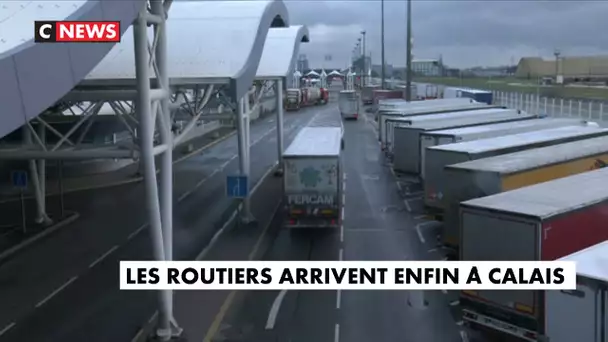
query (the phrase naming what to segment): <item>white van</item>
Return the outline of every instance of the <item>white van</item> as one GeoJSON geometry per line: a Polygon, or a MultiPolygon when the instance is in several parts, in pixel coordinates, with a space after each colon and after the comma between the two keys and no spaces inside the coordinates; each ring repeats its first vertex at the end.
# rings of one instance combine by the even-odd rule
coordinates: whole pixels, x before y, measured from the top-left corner
{"type": "Polygon", "coordinates": [[[344,90],[340,91],[339,98],[339,108],[342,118],[347,119],[353,119],[357,120],[359,112],[359,98],[357,92],[354,90],[344,90]]]}

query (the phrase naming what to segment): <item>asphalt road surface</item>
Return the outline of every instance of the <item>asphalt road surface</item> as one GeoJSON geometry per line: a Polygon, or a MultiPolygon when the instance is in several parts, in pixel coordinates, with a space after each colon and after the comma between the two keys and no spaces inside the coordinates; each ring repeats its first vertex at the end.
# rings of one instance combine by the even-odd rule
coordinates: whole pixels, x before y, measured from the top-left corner
{"type": "MultiPolygon", "coordinates": [[[[137,291],[120,291],[118,285],[118,260],[144,260],[153,259],[145,209],[143,184],[139,183],[124,186],[66,194],[65,207],[80,212],[81,218],[70,227],[64,228],[44,241],[17,255],[0,266],[0,341],[60,341],[65,342],[100,341],[129,341],[157,308],[155,292],[137,291]]],[[[225,198],[225,176],[238,171],[237,140],[234,136],[174,166],[174,258],[179,259],[193,259],[230,215],[235,207],[234,201],[225,198]]],[[[251,178],[254,184],[276,163],[276,124],[274,115],[254,123],[251,128],[252,152],[251,178]]],[[[293,139],[298,131],[319,111],[338,110],[334,105],[321,106],[285,114],[285,147],[293,139]]],[[[47,203],[57,200],[49,197],[47,203]]]]}
{"type": "MultiPolygon", "coordinates": [[[[330,341],[367,342],[371,341],[442,342],[459,342],[463,340],[459,319],[450,305],[450,294],[439,291],[423,293],[429,306],[423,307],[417,306],[414,300],[420,293],[401,291],[257,291],[245,293],[239,304],[232,307],[223,322],[223,330],[213,340],[255,342],[260,341],[319,342],[330,341]]],[[[345,122],[345,149],[344,153],[345,191],[343,226],[340,230],[291,232],[278,229],[272,245],[263,260],[436,260],[441,257],[434,248],[435,237],[432,222],[427,222],[415,212],[421,207],[415,190],[398,191],[397,179],[384,164],[373,128],[363,116],[362,120],[345,122]]]]}

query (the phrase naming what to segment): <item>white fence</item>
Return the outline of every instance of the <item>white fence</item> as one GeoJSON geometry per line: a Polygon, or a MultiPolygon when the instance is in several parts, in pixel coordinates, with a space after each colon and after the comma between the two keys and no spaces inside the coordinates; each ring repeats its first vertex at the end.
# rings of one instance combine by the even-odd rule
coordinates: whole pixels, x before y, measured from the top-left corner
{"type": "Polygon", "coordinates": [[[572,117],[602,122],[608,126],[608,113],[604,113],[604,103],[597,101],[586,101],[544,97],[533,94],[529,94],[508,92],[493,92],[493,100],[494,104],[523,110],[532,114],[544,114],[555,117],[572,117]]]}

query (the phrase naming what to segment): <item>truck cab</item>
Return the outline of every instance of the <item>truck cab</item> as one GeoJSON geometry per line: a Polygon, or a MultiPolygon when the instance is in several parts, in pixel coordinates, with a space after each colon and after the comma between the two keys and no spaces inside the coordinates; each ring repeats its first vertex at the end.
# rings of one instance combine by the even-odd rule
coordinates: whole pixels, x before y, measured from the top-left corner
{"type": "Polygon", "coordinates": [[[284,185],[284,227],[289,228],[339,228],[341,224],[342,192],[342,171],[341,152],[344,147],[342,126],[333,127],[305,127],[299,133],[283,155],[284,185]]]}

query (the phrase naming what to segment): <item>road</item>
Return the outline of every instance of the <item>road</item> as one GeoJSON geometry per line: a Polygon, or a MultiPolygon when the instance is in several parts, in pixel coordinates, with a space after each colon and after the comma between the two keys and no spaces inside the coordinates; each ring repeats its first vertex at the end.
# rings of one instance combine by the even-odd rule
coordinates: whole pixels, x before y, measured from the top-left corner
{"type": "MultiPolygon", "coordinates": [[[[223,321],[221,336],[215,336],[215,340],[235,340],[249,342],[266,341],[317,342],[330,341],[367,342],[371,341],[452,342],[462,341],[456,310],[450,306],[450,295],[440,291],[424,293],[429,306],[423,307],[408,305],[417,293],[405,291],[257,291],[243,294],[243,299],[231,308],[223,321]]],[[[345,184],[344,218],[342,228],[334,231],[312,231],[291,232],[278,229],[272,245],[263,260],[435,260],[441,257],[434,250],[435,235],[431,224],[415,213],[421,207],[413,185],[409,192],[402,186],[406,201],[399,192],[395,177],[384,164],[375,133],[365,117],[357,122],[345,122],[345,152],[344,156],[345,184]]]]}
{"type": "MultiPolygon", "coordinates": [[[[118,260],[146,260],[152,258],[151,244],[147,228],[143,185],[139,183],[118,187],[71,193],[65,196],[66,208],[78,211],[82,216],[76,223],[0,265],[0,341],[129,341],[156,309],[156,298],[153,292],[127,292],[118,290],[118,260]]],[[[174,258],[179,259],[191,259],[198,254],[232,213],[237,204],[224,196],[225,175],[237,173],[238,167],[236,136],[232,137],[174,166],[174,258]]],[[[253,183],[257,182],[276,161],[276,119],[272,116],[255,123],[251,128],[252,152],[251,174],[253,183]]],[[[285,115],[285,140],[287,145],[299,130],[319,111],[337,110],[334,104],[323,107],[316,107],[285,115]]],[[[50,198],[47,203],[57,199],[50,198]]]]}

